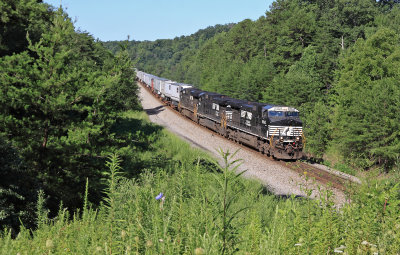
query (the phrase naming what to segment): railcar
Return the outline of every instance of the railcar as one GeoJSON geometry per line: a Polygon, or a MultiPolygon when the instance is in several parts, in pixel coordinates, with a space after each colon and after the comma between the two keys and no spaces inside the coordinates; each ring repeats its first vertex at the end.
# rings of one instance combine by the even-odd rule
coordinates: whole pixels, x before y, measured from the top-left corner
{"type": "Polygon", "coordinates": [[[155,76],[153,77],[154,81],[154,92],[160,97],[162,97],[162,89],[163,85],[167,80],[168,82],[168,79],[162,78],[155,76]]]}
{"type": "Polygon", "coordinates": [[[188,84],[173,82],[174,81],[169,81],[164,83],[164,96],[166,100],[170,105],[174,107],[178,107],[180,99],[180,94],[183,89],[191,88],[192,86],[188,84]]]}
{"type": "Polygon", "coordinates": [[[148,85],[153,83],[158,77],[141,73],[138,70],[137,79],[148,86],[155,94],[161,94],[162,98],[177,109],[183,115],[189,118],[197,123],[214,131],[227,138],[239,143],[244,144],[272,157],[278,159],[298,159],[302,158],[303,143],[302,128],[302,124],[298,110],[292,107],[268,104],[235,99],[218,93],[205,91],[195,88],[189,84],[178,83],[164,79],[159,88],[155,90],[153,85],[148,85]]]}
{"type": "Polygon", "coordinates": [[[172,81],[167,79],[161,78],[160,79],[160,94],[162,99],[165,100],[166,100],[165,97],[165,89],[166,85],[168,82],[172,82],[172,81]]]}
{"type": "Polygon", "coordinates": [[[144,73],[143,74],[143,83],[148,87],[152,89],[150,90],[154,90],[154,79],[156,76],[150,74],[144,73]]]}

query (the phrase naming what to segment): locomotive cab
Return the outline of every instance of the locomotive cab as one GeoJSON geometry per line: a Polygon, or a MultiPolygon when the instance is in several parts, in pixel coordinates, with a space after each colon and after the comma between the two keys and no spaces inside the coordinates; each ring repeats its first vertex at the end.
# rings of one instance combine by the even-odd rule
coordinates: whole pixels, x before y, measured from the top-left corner
{"type": "Polygon", "coordinates": [[[272,105],[268,105],[263,108],[263,123],[268,126],[266,135],[270,141],[279,151],[283,151],[289,155],[293,155],[296,153],[301,152],[303,146],[302,143],[302,122],[300,118],[300,115],[298,110],[292,107],[280,106],[272,105]]]}

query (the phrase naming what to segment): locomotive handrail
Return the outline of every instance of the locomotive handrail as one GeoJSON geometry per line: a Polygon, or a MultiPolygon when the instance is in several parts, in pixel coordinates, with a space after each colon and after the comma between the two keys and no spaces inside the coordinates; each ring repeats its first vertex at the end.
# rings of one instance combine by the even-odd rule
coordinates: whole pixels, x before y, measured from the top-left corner
{"type": "Polygon", "coordinates": [[[303,148],[304,150],[306,146],[306,138],[304,134],[304,132],[302,132],[303,148]]]}

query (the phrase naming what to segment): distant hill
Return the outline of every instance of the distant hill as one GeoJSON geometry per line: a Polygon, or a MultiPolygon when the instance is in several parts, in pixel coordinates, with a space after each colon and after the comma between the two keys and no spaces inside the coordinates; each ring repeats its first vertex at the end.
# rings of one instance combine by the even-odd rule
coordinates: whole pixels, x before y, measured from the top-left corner
{"type": "MultiPolygon", "coordinates": [[[[231,22],[230,24],[210,26],[204,29],[201,29],[192,35],[176,37],[173,39],[161,39],[154,41],[126,41],[129,54],[135,62],[138,69],[160,76],[181,81],[184,81],[186,72],[182,69],[180,63],[184,60],[189,58],[197,53],[199,48],[216,35],[221,33],[228,32],[235,24],[231,22]]],[[[121,41],[108,41],[103,43],[103,45],[114,53],[114,54],[120,50],[121,41]]]]}

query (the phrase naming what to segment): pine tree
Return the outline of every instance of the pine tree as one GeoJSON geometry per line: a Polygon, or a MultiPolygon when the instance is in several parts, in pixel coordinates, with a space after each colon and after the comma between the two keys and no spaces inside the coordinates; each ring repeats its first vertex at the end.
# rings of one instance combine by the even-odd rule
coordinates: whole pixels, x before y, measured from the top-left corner
{"type": "Polygon", "coordinates": [[[22,156],[30,167],[29,171],[37,178],[39,185],[49,197],[49,203],[53,209],[57,209],[60,201],[71,209],[81,205],[82,193],[86,178],[90,179],[94,191],[90,191],[93,199],[99,201],[101,196],[99,187],[102,170],[107,154],[115,148],[118,144],[112,131],[118,112],[129,109],[138,108],[137,87],[132,86],[135,75],[129,58],[123,53],[115,58],[110,54],[88,34],[75,32],[73,24],[65,13],[60,8],[54,15],[50,29],[44,32],[38,42],[29,41],[28,51],[4,57],[0,63],[1,77],[0,102],[3,107],[0,110],[0,132],[7,135],[20,150],[22,156]]]}
{"type": "Polygon", "coordinates": [[[354,48],[342,61],[342,67],[338,74],[339,78],[334,88],[335,92],[334,101],[336,105],[334,120],[335,132],[335,143],[340,147],[344,157],[362,167],[368,167],[377,164],[390,168],[396,161],[400,152],[400,117],[399,113],[400,99],[400,85],[399,81],[400,75],[400,60],[399,35],[392,30],[382,28],[366,40],[358,40],[354,48]]]}
{"type": "Polygon", "coordinates": [[[33,227],[34,216],[31,210],[34,208],[35,203],[34,196],[31,196],[35,191],[34,187],[35,181],[29,174],[27,168],[18,152],[6,138],[0,135],[0,164],[1,168],[0,175],[0,229],[6,228],[11,228],[14,232],[18,231],[20,225],[20,221],[24,222],[24,227],[33,227]]]}

